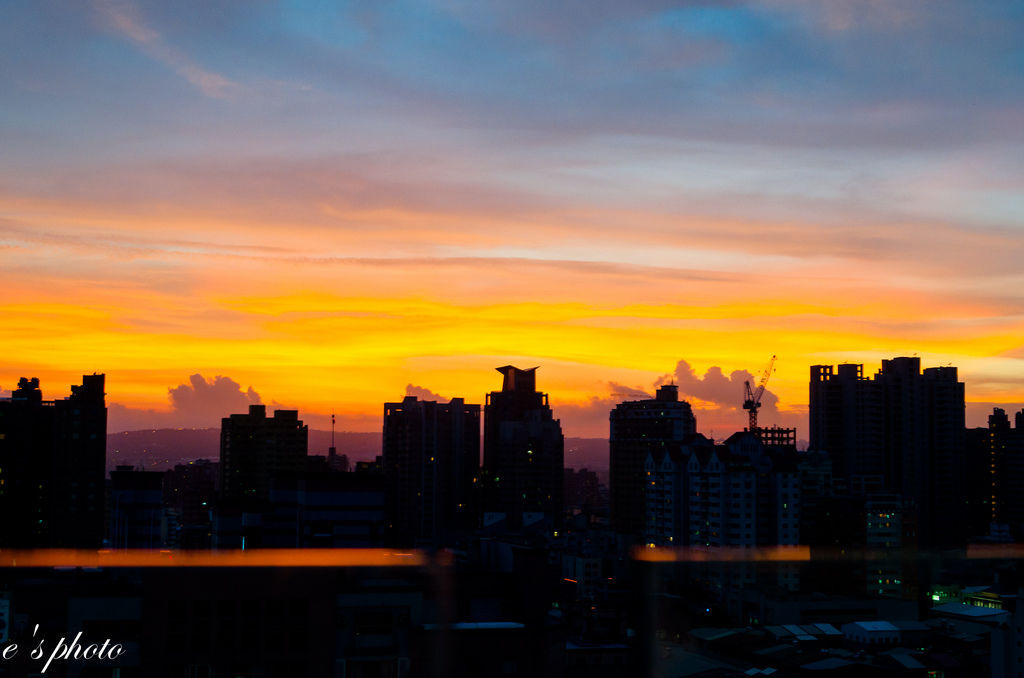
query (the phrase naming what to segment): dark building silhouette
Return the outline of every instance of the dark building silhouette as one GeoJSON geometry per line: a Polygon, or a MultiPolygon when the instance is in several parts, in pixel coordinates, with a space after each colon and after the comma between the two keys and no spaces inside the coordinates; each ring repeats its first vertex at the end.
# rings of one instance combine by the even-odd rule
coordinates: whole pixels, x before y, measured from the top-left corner
{"type": "Polygon", "coordinates": [[[812,366],[810,388],[811,449],[828,452],[832,458],[835,476],[845,481],[852,490],[860,484],[868,485],[870,476],[881,475],[884,489],[897,493],[915,507],[918,543],[925,547],[948,547],[962,543],[966,535],[965,436],[964,420],[965,404],[964,384],[958,380],[956,367],[920,368],[920,358],[899,357],[882,361],[882,367],[870,381],[864,378],[862,365],[840,365],[835,373],[831,366],[812,366]]]}
{"type": "Polygon", "coordinates": [[[487,485],[486,510],[505,514],[510,528],[518,528],[542,516],[548,523],[559,525],[563,508],[564,458],[564,439],[559,420],[554,419],[546,394],[536,391],[535,368],[523,370],[509,365],[497,369],[504,377],[502,390],[488,393],[485,408],[484,439],[484,473],[487,485]]]}
{"type": "Polygon", "coordinates": [[[350,472],[350,462],[348,456],[345,454],[337,454],[336,449],[332,446],[326,459],[329,469],[338,472],[350,472]]]}
{"type": "Polygon", "coordinates": [[[476,517],[475,485],[478,478],[480,450],[480,405],[465,404],[462,398],[454,398],[447,404],[407,397],[400,403],[386,403],[384,407],[382,461],[387,492],[390,529],[397,544],[410,545],[419,543],[436,544],[457,530],[475,527],[476,517]]]}
{"type": "Polygon", "coordinates": [[[918,506],[918,537],[920,545],[939,547],[960,545],[966,536],[964,471],[965,451],[965,390],[955,367],[933,367],[921,371],[919,358],[897,358],[884,362],[877,378],[883,382],[883,402],[885,414],[885,444],[890,476],[894,490],[918,506]]]}
{"type": "Polygon", "coordinates": [[[267,498],[256,504],[251,502],[241,510],[222,509],[215,514],[212,526],[210,542],[214,549],[360,548],[384,546],[386,507],[383,478],[381,474],[352,473],[333,470],[328,456],[308,456],[303,470],[278,473],[272,476],[267,498]]]}
{"type": "Polygon", "coordinates": [[[382,456],[378,454],[373,461],[357,461],[352,472],[362,476],[383,476],[383,463],[382,456]]]}
{"type": "Polygon", "coordinates": [[[763,427],[760,426],[752,432],[764,446],[766,450],[772,450],[782,452],[795,452],[797,449],[797,429],[793,427],[781,427],[777,426],[763,427]]]}
{"type": "Polygon", "coordinates": [[[995,530],[1016,540],[1024,539],[1024,410],[1015,413],[1013,426],[1007,413],[1001,408],[995,408],[988,418],[988,427],[976,430],[977,434],[971,437],[976,441],[972,448],[971,466],[983,472],[984,484],[974,494],[972,498],[985,500],[986,516],[995,530]]]}
{"type": "Polygon", "coordinates": [[[165,512],[163,498],[164,472],[136,470],[129,465],[122,465],[110,473],[110,547],[116,549],[156,549],[176,546],[177,529],[175,515],[165,512]]]}
{"type": "Polygon", "coordinates": [[[883,430],[881,384],[863,376],[863,364],[841,364],[834,368],[830,365],[811,366],[809,406],[810,412],[810,450],[827,451],[832,461],[834,475],[847,481],[856,476],[873,476],[881,478],[885,472],[882,442],[883,430]]]}
{"type": "Polygon", "coordinates": [[[738,546],[792,545],[799,543],[801,497],[801,482],[796,453],[769,452],[756,436],[747,430],[733,434],[720,446],[700,435],[692,435],[680,446],[657,458],[651,452],[645,462],[645,474],[650,488],[646,495],[646,542],[658,545],[738,546]]]}
{"type": "Polygon", "coordinates": [[[578,508],[582,510],[592,510],[600,504],[600,488],[597,473],[586,468],[577,469],[565,468],[565,489],[564,500],[567,507],[578,508]]]}
{"type": "MultiPolygon", "coordinates": [[[[967,533],[972,542],[989,536],[996,527],[995,514],[996,481],[990,429],[986,426],[965,429],[965,448],[966,464],[965,481],[968,507],[966,513],[967,533]]],[[[992,416],[988,418],[991,425],[992,416]]]]}
{"type": "Polygon", "coordinates": [[[383,546],[386,505],[383,481],[380,476],[367,476],[344,472],[314,470],[303,473],[299,478],[278,483],[271,489],[267,510],[261,515],[258,535],[249,529],[247,536],[250,542],[264,548],[358,548],[383,546]]]}
{"type": "MultiPolygon", "coordinates": [[[[769,451],[750,430],[736,433],[719,445],[701,435],[691,435],[680,448],[669,449],[658,461],[651,453],[644,464],[649,486],[645,494],[647,520],[645,538],[646,544],[661,546],[734,547],[752,547],[800,544],[801,482],[796,451],[769,451]]],[[[797,590],[799,586],[799,568],[781,563],[766,571],[745,563],[730,564],[697,564],[690,572],[693,581],[719,596],[725,588],[753,586],[797,590]]]]}
{"type": "Polygon", "coordinates": [[[250,405],[248,414],[234,414],[222,419],[220,452],[221,504],[226,510],[261,510],[268,500],[270,490],[276,480],[286,477],[295,478],[305,470],[308,442],[308,429],[298,417],[296,410],[275,410],[273,417],[267,417],[265,405],[250,405]]]}
{"type": "Polygon", "coordinates": [[[206,549],[210,547],[212,534],[212,512],[216,504],[216,486],[219,475],[219,463],[204,459],[200,459],[184,464],[178,464],[164,475],[163,494],[165,507],[177,517],[177,546],[186,549],[206,549]]]}
{"type": "Polygon", "coordinates": [[[683,440],[696,433],[696,421],[689,403],[678,399],[678,387],[674,385],[662,385],[653,399],[619,403],[610,414],[609,465],[610,498],[612,526],[618,532],[639,541],[645,533],[645,490],[647,483],[644,466],[649,454],[658,463],[666,452],[679,449],[683,440]]]}
{"type": "Polygon", "coordinates": [[[799,455],[798,463],[800,483],[801,507],[800,537],[801,543],[813,546],[833,544],[832,539],[836,538],[831,532],[827,521],[832,519],[831,512],[835,502],[835,488],[832,467],[832,460],[824,452],[807,452],[799,455]]]}
{"type": "Polygon", "coordinates": [[[84,376],[81,385],[71,387],[71,395],[61,400],[43,401],[38,379],[22,378],[9,399],[0,400],[0,515],[4,516],[4,526],[0,533],[0,545],[19,548],[42,547],[100,548],[104,533],[105,466],[107,409],[105,405],[104,374],[84,376]]]}

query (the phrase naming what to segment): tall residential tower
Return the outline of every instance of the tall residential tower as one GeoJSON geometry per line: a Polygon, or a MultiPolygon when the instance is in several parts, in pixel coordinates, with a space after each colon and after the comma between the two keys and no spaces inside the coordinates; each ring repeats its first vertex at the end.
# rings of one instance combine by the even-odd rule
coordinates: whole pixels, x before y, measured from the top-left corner
{"type": "Polygon", "coordinates": [[[484,439],[484,470],[487,494],[484,510],[505,513],[509,527],[515,528],[540,521],[557,526],[561,522],[563,506],[564,461],[564,439],[559,420],[554,419],[546,394],[536,391],[536,368],[521,369],[508,365],[497,369],[503,376],[502,390],[488,393],[485,408],[484,439]]]}
{"type": "Polygon", "coordinates": [[[98,548],[102,545],[104,526],[104,489],[107,411],[105,405],[104,374],[84,375],[81,385],[72,386],[70,396],[60,400],[43,401],[38,379],[22,378],[10,398],[0,400],[0,515],[4,516],[4,525],[0,533],[0,546],[23,548],[98,548]]]}
{"type": "Polygon", "coordinates": [[[298,417],[296,410],[276,410],[271,418],[267,416],[265,405],[250,405],[248,414],[233,414],[222,419],[220,456],[221,492],[222,506],[229,510],[258,511],[264,507],[275,480],[297,477],[305,468],[308,444],[308,429],[298,417]]]}
{"type": "Polygon", "coordinates": [[[390,533],[396,544],[402,546],[421,544],[438,545],[459,529],[475,527],[475,485],[479,469],[480,441],[480,405],[467,405],[462,398],[455,398],[446,404],[407,396],[401,403],[386,403],[384,407],[382,461],[387,493],[390,533]]]}
{"type": "Polygon", "coordinates": [[[664,385],[658,389],[655,399],[622,402],[610,414],[609,464],[611,513],[612,525],[616,532],[627,535],[635,541],[643,536],[645,528],[645,487],[647,483],[644,466],[649,454],[658,464],[666,452],[678,450],[685,439],[696,433],[696,421],[689,403],[678,399],[678,386],[664,385]]]}
{"type": "Polygon", "coordinates": [[[965,385],[958,380],[957,367],[948,366],[922,369],[918,357],[899,357],[882,361],[882,367],[870,381],[862,377],[862,365],[841,365],[836,373],[831,366],[812,366],[810,388],[811,449],[826,452],[832,457],[836,477],[845,478],[852,488],[865,476],[878,476],[883,486],[911,504],[916,515],[918,544],[925,547],[940,548],[960,545],[966,536],[965,437],[965,385]]]}

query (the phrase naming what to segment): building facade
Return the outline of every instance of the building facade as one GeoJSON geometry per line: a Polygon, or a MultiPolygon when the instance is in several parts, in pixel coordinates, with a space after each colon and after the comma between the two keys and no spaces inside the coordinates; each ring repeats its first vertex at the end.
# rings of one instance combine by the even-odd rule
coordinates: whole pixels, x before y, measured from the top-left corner
{"type": "Polygon", "coordinates": [[[868,477],[883,478],[885,471],[882,442],[883,432],[882,403],[879,382],[864,377],[862,364],[842,364],[837,366],[819,365],[811,366],[810,395],[810,450],[827,451],[832,460],[833,472],[849,484],[851,478],[868,477]]]}
{"type": "Polygon", "coordinates": [[[800,543],[801,479],[795,456],[766,453],[761,442],[748,431],[735,434],[719,446],[703,436],[692,436],[687,443],[657,459],[650,453],[645,464],[647,490],[645,494],[647,526],[645,536],[648,544],[713,547],[795,545],[800,543]]]}
{"type": "Polygon", "coordinates": [[[1017,540],[1024,538],[1024,410],[1015,413],[1013,426],[1005,410],[996,407],[988,419],[988,429],[984,431],[985,451],[984,468],[988,473],[988,484],[989,512],[991,523],[1001,526],[1012,537],[1017,540]]]}
{"type": "Polygon", "coordinates": [[[387,493],[388,521],[391,534],[399,545],[436,544],[457,531],[475,527],[480,448],[480,405],[466,404],[462,398],[454,398],[448,404],[421,400],[408,395],[402,402],[384,404],[382,461],[387,493]]]}
{"type": "Polygon", "coordinates": [[[43,401],[38,379],[22,378],[10,398],[0,400],[0,515],[4,516],[4,529],[0,531],[0,546],[23,548],[100,548],[104,534],[106,428],[107,417],[103,374],[83,376],[82,385],[71,386],[71,395],[61,400],[43,401]]]}
{"type": "Polygon", "coordinates": [[[502,390],[489,393],[486,401],[484,419],[484,478],[486,483],[485,512],[505,514],[508,526],[514,529],[528,524],[541,522],[557,526],[562,522],[564,470],[564,439],[559,420],[554,419],[546,394],[536,390],[536,368],[523,370],[509,365],[497,369],[503,376],[502,390]]]}
{"type": "Polygon", "coordinates": [[[267,417],[265,405],[250,405],[248,414],[233,414],[222,419],[220,454],[220,477],[221,507],[227,511],[261,511],[265,506],[274,483],[290,478],[296,478],[305,470],[308,445],[308,428],[298,417],[296,410],[275,410],[273,417],[267,417]]]}
{"type": "Polygon", "coordinates": [[[833,461],[834,476],[855,494],[857,488],[877,486],[908,501],[916,513],[917,541],[922,547],[946,548],[964,543],[967,530],[965,407],[964,383],[958,380],[957,368],[950,366],[921,369],[918,357],[899,357],[882,361],[882,368],[869,380],[864,377],[862,365],[816,366],[811,366],[810,399],[811,449],[828,453],[833,461]]]}
{"type": "Polygon", "coordinates": [[[678,387],[674,385],[661,385],[654,399],[622,402],[610,412],[609,464],[610,502],[612,526],[619,533],[638,542],[645,531],[645,489],[648,483],[645,473],[645,463],[649,455],[659,464],[664,455],[670,452],[678,453],[684,440],[696,433],[696,421],[689,403],[678,399],[678,387]]]}

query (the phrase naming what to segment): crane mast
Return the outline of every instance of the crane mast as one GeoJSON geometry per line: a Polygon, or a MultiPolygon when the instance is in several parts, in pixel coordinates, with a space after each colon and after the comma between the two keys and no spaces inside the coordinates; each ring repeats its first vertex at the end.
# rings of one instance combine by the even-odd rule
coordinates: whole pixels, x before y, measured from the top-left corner
{"type": "Polygon", "coordinates": [[[773,355],[763,373],[756,391],[752,389],[751,384],[749,380],[745,381],[745,397],[742,408],[748,410],[749,414],[749,431],[754,432],[758,429],[757,416],[758,410],[761,405],[761,398],[764,392],[769,378],[773,370],[773,367],[777,357],[773,355]]]}

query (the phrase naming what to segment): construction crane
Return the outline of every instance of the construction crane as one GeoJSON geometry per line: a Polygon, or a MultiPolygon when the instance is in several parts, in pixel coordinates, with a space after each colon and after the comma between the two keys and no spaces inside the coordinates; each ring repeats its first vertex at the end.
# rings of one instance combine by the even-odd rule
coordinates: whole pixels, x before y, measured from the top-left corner
{"type": "Polygon", "coordinates": [[[769,378],[772,372],[776,356],[772,355],[768,365],[764,371],[756,391],[752,391],[750,380],[745,381],[745,399],[743,403],[743,409],[749,410],[749,431],[754,432],[758,429],[757,416],[758,410],[761,405],[761,398],[764,392],[769,378]]]}

